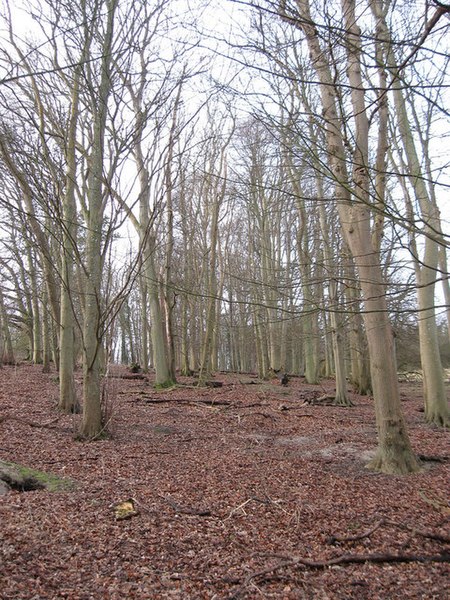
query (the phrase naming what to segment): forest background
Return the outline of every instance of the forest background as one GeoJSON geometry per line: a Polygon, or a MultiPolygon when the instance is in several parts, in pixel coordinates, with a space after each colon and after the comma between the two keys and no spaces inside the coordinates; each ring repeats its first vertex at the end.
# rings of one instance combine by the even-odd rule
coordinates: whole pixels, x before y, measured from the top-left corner
{"type": "Polygon", "coordinates": [[[374,394],[380,450],[371,466],[392,473],[418,469],[403,424],[397,383],[398,371],[422,371],[425,419],[439,426],[449,423],[444,368],[450,361],[450,291],[447,266],[448,230],[449,5],[439,2],[366,1],[214,2],[83,0],[77,4],[61,1],[1,3],[0,95],[1,242],[0,279],[1,362],[13,365],[18,358],[59,367],[60,411],[83,411],[80,435],[91,440],[104,433],[104,375],[113,361],[154,371],[157,388],[172,387],[178,374],[198,374],[199,386],[207,383],[216,371],[255,372],[262,378],[281,370],[315,383],[322,377],[336,377],[335,404],[349,405],[348,379],[359,393],[374,394]],[[83,364],[83,399],[77,397],[73,372],[83,364]]]}

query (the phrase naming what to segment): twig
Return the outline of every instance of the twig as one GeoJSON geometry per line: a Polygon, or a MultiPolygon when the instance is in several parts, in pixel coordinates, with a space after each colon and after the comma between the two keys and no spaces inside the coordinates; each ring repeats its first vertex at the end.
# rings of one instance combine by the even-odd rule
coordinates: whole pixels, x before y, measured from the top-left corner
{"type": "Polygon", "coordinates": [[[254,416],[258,415],[263,417],[266,418],[275,419],[275,416],[267,413],[259,412],[253,412],[249,415],[245,415],[248,416],[254,416]]]}
{"type": "Polygon", "coordinates": [[[245,506],[255,499],[252,497],[250,498],[249,498],[238,506],[232,509],[229,514],[224,520],[224,522],[230,519],[233,515],[235,513],[239,510],[242,510],[244,514],[246,514],[244,510],[243,510],[245,506]]]}
{"type": "Polygon", "coordinates": [[[125,374],[121,375],[109,374],[106,379],[115,379],[134,380],[140,380],[149,381],[149,377],[146,375],[136,373],[138,374],[125,374]]]}

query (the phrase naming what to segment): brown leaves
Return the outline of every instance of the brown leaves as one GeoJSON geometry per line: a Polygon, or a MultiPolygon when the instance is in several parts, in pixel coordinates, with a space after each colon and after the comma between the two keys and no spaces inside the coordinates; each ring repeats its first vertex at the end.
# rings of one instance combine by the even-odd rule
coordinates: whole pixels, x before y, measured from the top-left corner
{"type": "MultiPolygon", "coordinates": [[[[355,408],[346,409],[330,406],[300,406],[306,398],[320,397],[324,390],[292,377],[287,388],[257,381],[251,386],[230,375],[221,375],[222,388],[192,388],[193,379],[183,379],[187,386],[157,393],[145,381],[113,380],[119,392],[112,408],[115,433],[113,439],[84,444],[73,440],[81,415],[60,415],[56,428],[29,427],[20,420],[49,425],[55,417],[56,380],[27,365],[16,369],[5,366],[0,372],[0,412],[15,416],[0,423],[0,459],[18,462],[78,481],[77,489],[63,492],[8,492],[0,504],[0,600],[63,599],[86,600],[90,597],[112,600],[153,598],[226,599],[239,592],[241,600],[264,597],[291,600],[299,598],[389,598],[400,585],[404,598],[441,597],[447,582],[447,564],[436,562],[426,564],[419,561],[442,557],[448,545],[448,518],[442,511],[448,480],[449,462],[434,461],[423,473],[403,478],[372,474],[363,467],[376,442],[372,401],[354,395],[355,408]],[[160,402],[150,403],[131,401],[146,395],[160,402]]],[[[447,433],[426,426],[417,410],[422,402],[414,394],[413,384],[403,383],[409,399],[404,405],[416,451],[437,458],[448,454],[447,433]]],[[[333,391],[333,382],[328,381],[325,389],[333,391]]]]}

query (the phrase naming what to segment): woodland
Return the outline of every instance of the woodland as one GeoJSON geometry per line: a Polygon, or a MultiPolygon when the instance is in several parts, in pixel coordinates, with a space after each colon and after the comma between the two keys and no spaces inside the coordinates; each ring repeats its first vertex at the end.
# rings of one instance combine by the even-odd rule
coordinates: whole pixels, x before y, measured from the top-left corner
{"type": "MultiPolygon", "coordinates": [[[[0,498],[0,600],[65,599],[75,600],[232,599],[335,600],[448,599],[450,529],[448,432],[423,422],[421,381],[401,382],[401,400],[412,443],[422,466],[421,472],[406,476],[386,475],[364,468],[376,451],[376,430],[373,400],[349,390],[353,408],[312,403],[335,388],[333,379],[323,379],[320,385],[307,384],[303,377],[291,378],[287,386],[243,374],[220,373],[221,388],[198,388],[193,377],[181,377],[177,388],[155,391],[153,376],[131,379],[124,367],[115,367],[109,382],[109,439],[87,443],[76,439],[82,414],[55,413],[59,386],[54,372],[45,375],[39,365],[22,364],[18,367],[6,366],[0,371],[0,478],[3,461],[24,465],[22,483],[0,498]]],[[[76,388],[83,386],[81,370],[76,376],[76,388]]]]}
{"type": "Polygon", "coordinates": [[[0,450],[1,529],[0,598],[14,598],[375,598],[400,597],[391,587],[400,581],[404,598],[444,598],[448,558],[448,382],[450,363],[449,193],[450,187],[450,4],[436,0],[191,0],[17,0],[0,0],[0,450]]]}

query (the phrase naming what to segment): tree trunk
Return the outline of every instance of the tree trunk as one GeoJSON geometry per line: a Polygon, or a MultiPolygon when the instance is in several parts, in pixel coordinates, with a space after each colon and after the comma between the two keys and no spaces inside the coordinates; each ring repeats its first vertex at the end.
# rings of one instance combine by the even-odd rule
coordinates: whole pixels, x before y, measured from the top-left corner
{"type": "Polygon", "coordinates": [[[1,334],[3,339],[2,348],[2,354],[0,357],[0,363],[8,365],[15,365],[15,359],[11,336],[9,329],[8,318],[7,312],[5,307],[3,293],[0,287],[0,312],[1,334]]]}
{"type": "Polygon", "coordinates": [[[102,417],[100,371],[101,366],[102,324],[102,229],[104,212],[103,195],[103,164],[106,124],[108,101],[111,91],[111,70],[112,58],[111,53],[115,13],[118,0],[108,0],[107,5],[108,10],[105,37],[103,42],[102,65],[100,84],[93,102],[94,109],[93,122],[93,143],[89,162],[88,195],[89,208],[86,232],[86,261],[85,265],[86,275],[84,320],[83,331],[83,412],[80,436],[87,439],[96,439],[104,433],[104,425],[102,417]]]}
{"type": "MultiPolygon", "coordinates": [[[[74,354],[75,332],[75,325],[73,301],[74,259],[77,229],[76,224],[76,213],[75,186],[77,166],[76,153],[76,141],[79,106],[79,81],[81,74],[81,66],[77,66],[75,70],[71,101],[70,117],[67,137],[66,164],[66,187],[62,203],[62,216],[63,220],[62,237],[60,313],[60,329],[59,396],[58,409],[65,413],[76,413],[80,411],[80,407],[76,394],[74,376],[75,358],[74,354]]],[[[86,55],[83,51],[82,58],[86,55]]]]}
{"type": "Polygon", "coordinates": [[[145,265],[146,281],[148,292],[151,323],[151,335],[153,354],[153,359],[155,370],[155,385],[159,387],[170,387],[174,382],[171,378],[166,346],[167,346],[165,328],[160,300],[160,288],[155,267],[154,257],[156,245],[156,241],[153,234],[151,234],[148,241],[148,245],[145,256],[145,265]]]}
{"type": "Polygon", "coordinates": [[[50,326],[49,319],[50,321],[50,316],[48,312],[47,301],[47,294],[45,289],[44,289],[42,301],[42,338],[43,354],[42,369],[43,373],[50,373],[51,351],[51,337],[50,326]]]}
{"type": "MultiPolygon", "coordinates": [[[[348,34],[351,38],[348,48],[348,76],[350,81],[356,133],[354,163],[354,187],[352,195],[346,167],[346,156],[340,121],[337,110],[337,94],[327,55],[320,46],[319,35],[311,16],[308,0],[296,0],[302,19],[295,23],[305,34],[315,70],[319,78],[323,113],[326,124],[326,139],[331,171],[334,176],[339,217],[344,234],[358,269],[364,301],[364,319],[368,340],[378,433],[378,449],[375,459],[369,463],[370,467],[386,473],[405,473],[418,470],[418,464],[411,447],[401,410],[392,332],[388,319],[385,293],[378,253],[373,249],[370,227],[370,212],[365,198],[360,199],[367,189],[368,169],[368,124],[364,100],[364,87],[360,80],[360,65],[359,61],[360,39],[354,16],[354,2],[343,0],[343,8],[346,18],[348,34]]],[[[286,14],[282,11],[282,16],[286,18],[286,14]]]]}
{"type": "Polygon", "coordinates": [[[425,417],[428,422],[446,426],[450,416],[444,384],[444,378],[439,348],[438,334],[435,311],[435,291],[436,279],[439,261],[439,246],[436,236],[441,229],[439,212],[429,195],[421,171],[420,162],[418,158],[402,92],[397,81],[393,83],[396,112],[398,117],[398,127],[406,154],[410,180],[420,207],[420,216],[424,223],[425,240],[422,259],[418,256],[417,246],[413,256],[417,282],[417,293],[419,312],[418,317],[419,329],[420,351],[423,374],[423,388],[425,404],[425,417]]]}
{"type": "Polygon", "coordinates": [[[148,329],[148,288],[145,275],[145,267],[141,272],[139,278],[140,296],[141,330],[140,335],[141,345],[140,343],[141,348],[140,365],[144,373],[148,373],[149,365],[148,329]]]}

